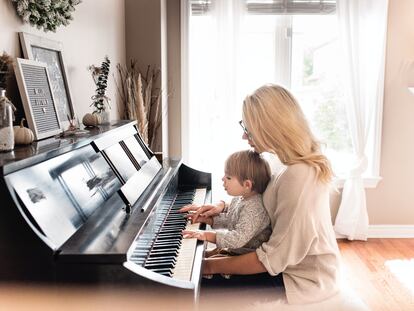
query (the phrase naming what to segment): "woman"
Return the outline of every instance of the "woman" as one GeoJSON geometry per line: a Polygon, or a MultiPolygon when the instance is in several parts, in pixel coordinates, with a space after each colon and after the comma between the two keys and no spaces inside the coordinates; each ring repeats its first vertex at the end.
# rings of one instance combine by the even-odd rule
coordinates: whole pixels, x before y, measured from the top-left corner
{"type": "MultiPolygon", "coordinates": [[[[329,203],[329,185],[332,175],[330,164],[326,157],[321,154],[320,147],[312,133],[301,109],[294,97],[283,87],[275,85],[266,85],[256,90],[252,95],[247,96],[243,104],[243,119],[241,123],[244,129],[243,137],[257,153],[268,152],[276,154],[286,167],[278,176],[273,176],[263,196],[264,205],[271,219],[272,233],[268,241],[264,243],[254,252],[238,256],[206,259],[203,268],[203,274],[253,274],[267,272],[271,275],[282,274],[288,302],[295,304],[321,301],[334,295],[338,290],[339,253],[331,221],[329,203]]],[[[208,205],[200,207],[190,206],[181,209],[185,211],[198,209],[191,219],[195,223],[198,217],[208,217],[223,212],[225,204],[221,202],[216,205],[208,205]]]]}

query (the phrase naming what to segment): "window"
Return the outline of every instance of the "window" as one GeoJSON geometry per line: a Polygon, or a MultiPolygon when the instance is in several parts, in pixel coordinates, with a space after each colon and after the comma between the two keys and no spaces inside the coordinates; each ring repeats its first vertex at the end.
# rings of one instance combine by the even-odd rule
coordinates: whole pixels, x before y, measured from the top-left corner
{"type": "MultiPolygon", "coordinates": [[[[335,1],[241,1],[241,7],[234,6],[237,1],[226,1],[226,6],[220,1],[196,1],[199,6],[193,6],[193,13],[189,19],[189,58],[189,132],[188,145],[190,149],[187,160],[189,164],[205,170],[219,173],[223,166],[224,158],[211,153],[223,153],[227,155],[235,150],[248,148],[245,142],[236,141],[241,135],[237,122],[241,116],[241,107],[244,96],[265,83],[277,83],[288,87],[297,98],[311,125],[313,132],[321,142],[325,153],[330,159],[337,177],[342,178],[351,165],[352,145],[348,129],[344,97],[341,86],[341,72],[337,20],[335,13],[335,1]],[[200,141],[208,146],[210,153],[200,146],[200,141]]],[[[366,175],[375,176],[372,166],[366,175]]]]}
{"type": "Polygon", "coordinates": [[[330,159],[337,176],[344,176],[351,162],[352,150],[352,145],[349,133],[344,102],[344,96],[342,92],[340,66],[338,66],[338,55],[340,55],[336,16],[332,15],[313,16],[294,16],[292,22],[292,47],[291,82],[290,86],[293,92],[298,98],[315,134],[324,145],[326,154],[330,159]]]}

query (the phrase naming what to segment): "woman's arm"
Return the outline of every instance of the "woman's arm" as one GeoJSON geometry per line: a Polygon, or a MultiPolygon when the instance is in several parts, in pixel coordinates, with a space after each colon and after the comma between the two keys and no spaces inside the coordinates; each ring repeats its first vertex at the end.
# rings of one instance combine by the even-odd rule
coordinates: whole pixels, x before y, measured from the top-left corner
{"type": "Polygon", "coordinates": [[[246,254],[237,256],[223,257],[212,258],[204,259],[203,264],[203,274],[215,274],[219,273],[228,274],[237,274],[241,275],[261,273],[266,271],[265,267],[259,260],[255,252],[251,252],[246,254]]]}

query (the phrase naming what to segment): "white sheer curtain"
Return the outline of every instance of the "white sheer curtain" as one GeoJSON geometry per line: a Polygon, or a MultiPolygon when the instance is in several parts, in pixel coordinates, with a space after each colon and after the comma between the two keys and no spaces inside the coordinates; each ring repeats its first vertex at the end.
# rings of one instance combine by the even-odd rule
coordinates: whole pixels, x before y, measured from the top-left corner
{"type": "Polygon", "coordinates": [[[234,151],[248,148],[247,143],[241,139],[242,131],[238,122],[241,118],[242,101],[246,94],[240,90],[240,78],[243,74],[243,66],[240,54],[240,29],[244,15],[245,1],[241,0],[212,1],[210,10],[202,16],[197,16],[190,22],[189,37],[189,55],[188,84],[189,96],[188,117],[188,148],[185,160],[192,167],[213,173],[213,200],[222,199],[225,193],[222,189],[221,177],[224,173],[224,162],[228,155],[234,151]]]}
{"type": "Polygon", "coordinates": [[[346,79],[344,87],[347,94],[347,113],[355,157],[355,161],[343,188],[342,199],[335,222],[335,231],[339,234],[344,236],[350,240],[367,240],[369,220],[367,211],[365,191],[362,176],[368,165],[366,154],[368,146],[368,138],[379,134],[380,129],[375,127],[372,119],[382,114],[384,83],[385,51],[387,20],[388,0],[337,0],[337,13],[340,31],[340,38],[345,56],[343,65],[346,79]]]}

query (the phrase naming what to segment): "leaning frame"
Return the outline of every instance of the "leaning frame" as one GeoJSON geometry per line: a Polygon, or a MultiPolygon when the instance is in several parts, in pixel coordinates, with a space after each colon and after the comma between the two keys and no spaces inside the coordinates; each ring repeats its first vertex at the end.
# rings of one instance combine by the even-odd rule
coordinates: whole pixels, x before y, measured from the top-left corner
{"type": "Polygon", "coordinates": [[[24,57],[30,60],[34,60],[46,63],[48,69],[54,96],[61,124],[64,129],[68,129],[71,120],[75,118],[75,113],[71,96],[69,82],[67,76],[63,53],[63,46],[61,42],[52,40],[24,32],[20,32],[19,35],[24,57]]]}
{"type": "Polygon", "coordinates": [[[22,101],[25,114],[29,127],[34,133],[35,140],[39,140],[45,138],[58,134],[62,132],[61,124],[58,113],[47,68],[47,64],[41,62],[18,58],[14,64],[14,68],[17,82],[22,101]]]}

